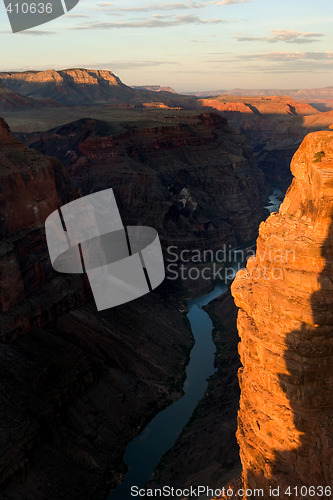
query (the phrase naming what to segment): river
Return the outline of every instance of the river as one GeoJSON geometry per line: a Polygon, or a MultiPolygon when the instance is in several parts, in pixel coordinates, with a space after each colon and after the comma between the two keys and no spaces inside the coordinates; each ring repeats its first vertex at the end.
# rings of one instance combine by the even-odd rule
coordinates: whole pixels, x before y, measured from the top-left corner
{"type": "MultiPolygon", "coordinates": [[[[201,308],[215,298],[226,292],[228,288],[224,283],[216,285],[211,292],[201,297],[188,301],[188,315],[195,341],[190,357],[190,361],[186,370],[186,378],[183,389],[185,393],[183,397],[157,414],[141,433],[128,444],[124,457],[124,462],[128,467],[128,471],[122,483],[108,495],[108,500],[131,500],[130,490],[131,486],[143,487],[151,478],[164,453],[173,446],[178,436],[188,421],[198,403],[205,393],[207,386],[207,380],[214,372],[215,345],[212,340],[212,333],[213,325],[209,315],[201,308]]],[[[266,208],[271,212],[278,210],[284,194],[278,189],[274,189],[269,198],[269,204],[266,208]]],[[[237,256],[232,266],[236,271],[245,266],[243,262],[237,261],[237,256]]]]}
{"type": "Polygon", "coordinates": [[[274,188],[270,196],[269,197],[269,204],[264,208],[267,208],[270,212],[271,213],[277,211],[278,211],[280,205],[284,197],[284,193],[279,189],[278,188],[274,188]]]}
{"type": "Polygon", "coordinates": [[[108,500],[131,500],[130,489],[133,485],[142,486],[152,478],[152,474],[166,451],[172,447],[181,431],[188,421],[198,403],[205,393],[207,386],[207,380],[214,372],[215,345],[212,340],[212,322],[209,315],[201,308],[215,298],[226,292],[228,288],[225,284],[217,284],[212,292],[188,302],[188,315],[195,341],[190,357],[190,361],[186,370],[186,378],[183,389],[185,393],[183,397],[157,414],[145,428],[141,434],[137,436],[128,444],[123,460],[128,467],[128,472],[123,482],[109,495],[108,500]]]}

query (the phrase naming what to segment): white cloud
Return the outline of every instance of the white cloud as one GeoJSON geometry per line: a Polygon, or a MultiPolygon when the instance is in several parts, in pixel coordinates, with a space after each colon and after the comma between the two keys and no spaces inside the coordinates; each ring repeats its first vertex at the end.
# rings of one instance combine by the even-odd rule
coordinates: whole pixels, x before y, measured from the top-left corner
{"type": "Polygon", "coordinates": [[[232,20],[218,19],[202,19],[194,15],[181,15],[176,17],[166,18],[163,16],[153,16],[149,19],[119,22],[98,22],[88,23],[84,25],[75,26],[73,29],[78,30],[83,30],[98,29],[100,30],[116,28],[118,29],[123,28],[160,28],[193,24],[219,24],[237,22],[232,20]]]}
{"type": "Polygon", "coordinates": [[[252,0],[217,0],[211,1],[205,3],[193,1],[189,1],[188,3],[181,2],[165,3],[152,3],[145,5],[137,7],[121,7],[116,5],[112,2],[103,2],[97,3],[97,9],[95,10],[100,10],[114,13],[119,12],[135,12],[168,11],[176,10],[193,9],[200,9],[214,5],[215,6],[222,6],[234,4],[238,4],[247,3],[252,0]]]}
{"type": "Polygon", "coordinates": [[[103,2],[97,4],[98,9],[111,12],[140,12],[159,11],[163,11],[178,10],[196,7],[196,5],[192,5],[181,3],[152,4],[147,5],[139,7],[121,7],[117,6],[113,3],[107,2],[103,2]]]}
{"type": "Polygon", "coordinates": [[[320,38],[324,36],[324,33],[301,32],[293,30],[276,29],[271,31],[272,35],[264,37],[252,36],[245,36],[239,35],[235,37],[237,41],[245,42],[258,41],[262,41],[272,43],[282,42],[291,43],[295,43],[300,44],[318,42],[320,38]]]}
{"type": "Polygon", "coordinates": [[[326,73],[332,72],[333,68],[333,51],[317,52],[297,52],[277,51],[275,52],[266,52],[242,54],[234,56],[226,57],[209,61],[211,65],[214,64],[216,68],[226,67],[230,68],[237,67],[238,71],[244,74],[251,72],[254,73],[280,73],[284,74],[303,73],[307,74],[315,72],[326,73]]]}
{"type": "Polygon", "coordinates": [[[251,1],[249,0],[220,0],[222,1],[211,2],[211,4],[218,5],[227,5],[236,4],[247,3],[251,1]]]}

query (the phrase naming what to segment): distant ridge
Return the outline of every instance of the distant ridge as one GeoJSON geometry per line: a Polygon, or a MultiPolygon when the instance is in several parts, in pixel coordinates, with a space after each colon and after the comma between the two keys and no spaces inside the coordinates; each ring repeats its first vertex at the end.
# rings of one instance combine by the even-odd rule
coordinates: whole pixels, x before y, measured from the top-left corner
{"type": "Polygon", "coordinates": [[[37,108],[43,106],[48,106],[55,107],[53,106],[60,106],[51,99],[46,98],[40,101],[35,100],[31,98],[27,97],[13,91],[8,88],[0,81],[0,111],[16,111],[24,109],[33,108],[37,108]]]}
{"type": "Polygon", "coordinates": [[[224,90],[226,89],[211,91],[205,91],[186,93],[186,95],[194,95],[198,97],[212,97],[224,95],[229,96],[267,97],[268,96],[288,96],[298,101],[306,102],[316,106],[319,111],[326,111],[333,108],[333,86],[328,86],[328,87],[308,89],[242,89],[238,88],[230,90],[224,90]]]}
{"type": "Polygon", "coordinates": [[[223,89],[210,91],[185,92],[186,95],[205,96],[231,95],[240,96],[250,96],[255,97],[276,95],[277,96],[283,96],[287,95],[294,98],[299,97],[304,98],[310,96],[315,96],[329,98],[333,98],[333,86],[328,86],[328,87],[308,89],[245,89],[237,88],[230,90],[223,89]]]}
{"type": "Polygon", "coordinates": [[[163,101],[166,105],[174,107],[186,105],[195,102],[197,98],[190,96],[179,96],[175,93],[171,93],[172,88],[166,92],[161,89],[156,100],[156,91],[152,92],[148,89],[138,89],[125,85],[112,71],[78,68],[73,68],[57,71],[53,69],[44,71],[0,72],[0,81],[9,89],[26,97],[41,100],[47,98],[51,99],[60,104],[69,106],[100,105],[108,104],[114,106],[139,106],[146,102],[163,101]]]}
{"type": "Polygon", "coordinates": [[[132,88],[142,90],[147,90],[155,92],[169,92],[175,94],[176,94],[175,90],[172,88],[167,86],[151,85],[147,85],[145,86],[132,86],[132,88]]]}

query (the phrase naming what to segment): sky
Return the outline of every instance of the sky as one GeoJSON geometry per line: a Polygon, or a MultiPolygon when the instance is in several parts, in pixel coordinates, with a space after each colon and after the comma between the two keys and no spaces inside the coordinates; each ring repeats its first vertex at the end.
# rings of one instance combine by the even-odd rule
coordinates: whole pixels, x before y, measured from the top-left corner
{"type": "Polygon", "coordinates": [[[80,0],[79,4],[67,14],[38,27],[18,33],[12,33],[3,1],[0,0],[0,71],[40,70],[53,68],[57,70],[76,67],[112,70],[126,85],[157,85],[170,86],[179,92],[242,88],[247,89],[256,88],[285,89],[323,87],[333,85],[333,4],[332,0],[162,0],[124,0],[106,1],[80,0]]]}

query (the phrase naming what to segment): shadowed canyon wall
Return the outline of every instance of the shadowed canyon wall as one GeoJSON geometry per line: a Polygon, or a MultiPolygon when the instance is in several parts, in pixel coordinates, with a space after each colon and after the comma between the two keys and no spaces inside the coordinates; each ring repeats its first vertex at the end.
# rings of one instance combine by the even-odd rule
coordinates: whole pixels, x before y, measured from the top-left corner
{"type": "Polygon", "coordinates": [[[323,112],[322,113],[307,103],[296,101],[289,96],[270,95],[265,97],[256,97],[252,97],[248,95],[242,97],[222,95],[212,99],[202,99],[198,101],[201,105],[217,109],[228,121],[229,125],[245,136],[253,149],[256,161],[260,169],[264,172],[266,180],[274,186],[278,186],[285,192],[292,180],[290,169],[290,162],[306,134],[315,131],[325,130],[333,121],[333,111],[323,112]]]}
{"type": "MultiPolygon", "coordinates": [[[[2,500],[87,499],[105,498],[107,490],[117,485],[125,471],[122,458],[126,445],[162,407],[180,397],[185,368],[193,341],[184,313],[181,291],[167,281],[153,293],[120,307],[97,313],[86,280],[81,276],[55,273],[51,267],[46,246],[44,223],[50,212],[80,195],[78,184],[74,185],[60,162],[27,148],[12,136],[6,123],[0,120],[0,228],[1,232],[0,253],[0,427],[6,430],[0,434],[0,495],[2,500]]],[[[125,223],[144,224],[156,227],[168,241],[179,241],[185,247],[232,243],[255,237],[263,212],[260,196],[262,177],[243,138],[234,134],[223,118],[216,115],[202,114],[175,126],[129,131],[118,136],[100,136],[96,131],[96,121],[87,120],[73,126],[78,155],[73,169],[67,168],[87,192],[114,186],[125,223]]],[[[65,127],[55,146],[67,142],[69,129],[65,127]]],[[[225,465],[227,471],[238,461],[234,445],[233,460],[225,465]]],[[[227,462],[218,449],[217,460],[227,462]]]]}
{"type": "MultiPolygon", "coordinates": [[[[231,289],[239,309],[238,326],[241,341],[239,350],[243,367],[239,373],[241,395],[237,436],[240,447],[244,483],[247,488],[263,488],[268,499],[269,486],[281,488],[279,498],[301,498],[292,488],[290,496],[285,495],[286,488],[331,486],[333,479],[333,303],[333,256],[332,252],[333,238],[332,225],[333,203],[333,132],[318,132],[307,135],[293,159],[291,167],[294,178],[279,212],[271,215],[260,227],[256,256],[248,260],[247,269],[239,272],[231,289]]],[[[314,497],[308,492],[303,498],[314,497]]]]}
{"type": "Polygon", "coordinates": [[[46,132],[24,136],[27,144],[44,154],[53,155],[62,161],[73,182],[85,194],[110,187],[114,189],[125,224],[146,224],[148,218],[159,233],[165,245],[176,245],[183,248],[219,248],[224,244],[237,245],[256,238],[258,226],[264,215],[262,204],[265,188],[263,174],[254,161],[252,152],[245,139],[230,128],[224,118],[215,113],[204,113],[191,116],[176,116],[165,120],[165,125],[150,126],[147,120],[122,133],[112,129],[107,122],[87,118],[46,132]]]}
{"type": "Polygon", "coordinates": [[[126,305],[99,313],[91,299],[89,287],[82,276],[60,274],[53,271],[47,252],[44,225],[46,217],[56,208],[81,195],[71,183],[59,161],[28,149],[12,137],[5,122],[0,120],[0,400],[0,500],[90,499],[105,498],[109,489],[117,484],[125,472],[122,457],[126,445],[160,408],[180,397],[185,368],[193,340],[183,314],[179,311],[181,303],[163,285],[157,291],[126,305]]]}

